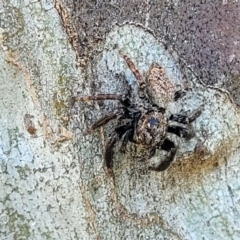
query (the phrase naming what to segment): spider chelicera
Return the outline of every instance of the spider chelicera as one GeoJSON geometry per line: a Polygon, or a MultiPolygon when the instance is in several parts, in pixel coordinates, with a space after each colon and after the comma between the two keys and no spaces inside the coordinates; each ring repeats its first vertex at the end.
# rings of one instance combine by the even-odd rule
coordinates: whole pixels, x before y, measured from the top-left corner
{"type": "Polygon", "coordinates": [[[120,54],[137,80],[138,90],[137,95],[134,91],[132,86],[129,86],[127,95],[111,94],[101,94],[93,96],[77,97],[74,98],[75,101],[84,101],[115,100],[120,102],[121,106],[97,121],[87,130],[88,135],[96,129],[112,120],[117,118],[122,123],[114,129],[106,145],[105,158],[105,163],[108,171],[112,172],[113,164],[114,147],[118,141],[123,141],[120,149],[124,149],[129,141],[140,145],[149,150],[146,158],[150,159],[155,153],[157,149],[168,151],[165,159],[155,166],[149,166],[149,170],[162,171],[166,170],[172,163],[176,154],[177,148],[176,144],[166,136],[168,133],[172,133],[182,138],[189,139],[194,136],[194,132],[190,124],[202,113],[202,105],[190,114],[167,113],[168,104],[178,100],[185,94],[185,90],[176,90],[176,86],[171,83],[167,77],[162,67],[157,64],[152,64],[145,77],[142,76],[132,61],[120,50],[120,54]]]}

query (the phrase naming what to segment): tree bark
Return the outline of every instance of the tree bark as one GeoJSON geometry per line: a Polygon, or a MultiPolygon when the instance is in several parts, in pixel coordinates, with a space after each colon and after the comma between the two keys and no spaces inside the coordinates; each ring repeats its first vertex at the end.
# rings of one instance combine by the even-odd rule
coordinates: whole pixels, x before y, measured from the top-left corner
{"type": "Polygon", "coordinates": [[[238,85],[239,71],[239,2],[216,1],[211,3],[158,1],[102,1],[42,1],[0,1],[0,169],[1,173],[0,204],[0,239],[240,239],[239,210],[240,206],[238,173],[239,169],[239,140],[240,122],[238,85]],[[115,149],[113,175],[108,175],[104,163],[104,151],[108,137],[118,123],[113,121],[90,135],[85,134],[88,127],[101,117],[120,106],[115,101],[93,102],[73,102],[73,96],[86,96],[103,93],[112,94],[126,94],[129,85],[136,86],[136,80],[118,51],[123,51],[134,63],[143,76],[154,62],[161,65],[173,86],[188,89],[186,95],[174,104],[169,104],[169,111],[182,112],[191,112],[203,105],[203,112],[192,125],[196,135],[189,141],[173,137],[179,147],[174,163],[164,172],[147,171],[148,166],[163,159],[163,152],[158,150],[153,159],[140,161],[136,155],[147,156],[133,144],[128,144],[126,153],[120,153],[118,144],[115,149]]]}

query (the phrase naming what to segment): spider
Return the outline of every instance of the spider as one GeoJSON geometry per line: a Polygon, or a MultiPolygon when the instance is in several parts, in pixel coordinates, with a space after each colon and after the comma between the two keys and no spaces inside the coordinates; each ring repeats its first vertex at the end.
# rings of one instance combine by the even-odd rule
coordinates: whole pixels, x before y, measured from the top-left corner
{"type": "Polygon", "coordinates": [[[194,136],[194,131],[189,124],[199,117],[202,111],[202,105],[189,115],[176,113],[170,114],[166,113],[169,103],[176,101],[186,94],[183,90],[176,90],[174,85],[168,80],[162,67],[157,64],[152,64],[144,78],[140,73],[134,64],[121,50],[120,54],[137,80],[138,91],[135,93],[133,87],[128,85],[128,92],[126,95],[112,94],[101,94],[93,96],[79,97],[74,98],[75,101],[88,101],[115,100],[120,102],[121,107],[114,110],[94,123],[87,131],[88,135],[96,129],[114,119],[122,120],[122,124],[116,127],[112,133],[107,143],[104,157],[106,166],[108,171],[112,173],[113,163],[114,147],[118,141],[123,141],[120,149],[124,149],[129,141],[140,145],[146,149],[150,150],[147,157],[149,159],[154,156],[157,149],[163,150],[167,152],[165,159],[155,166],[149,166],[149,170],[160,171],[166,170],[172,163],[176,154],[177,148],[176,144],[166,136],[171,133],[188,140],[194,136]]]}

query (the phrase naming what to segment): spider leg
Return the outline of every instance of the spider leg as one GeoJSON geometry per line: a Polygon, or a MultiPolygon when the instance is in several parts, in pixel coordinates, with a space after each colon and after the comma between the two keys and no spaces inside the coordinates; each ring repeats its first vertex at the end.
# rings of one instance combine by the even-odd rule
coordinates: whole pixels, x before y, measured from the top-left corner
{"type": "Polygon", "coordinates": [[[203,105],[200,106],[200,107],[192,112],[188,118],[189,118],[189,122],[191,123],[192,122],[201,115],[201,114],[203,110],[203,105]]]}
{"type": "Polygon", "coordinates": [[[138,122],[141,116],[141,111],[139,111],[135,113],[133,119],[133,136],[137,135],[136,134],[136,133],[138,122]]]}
{"type": "Polygon", "coordinates": [[[113,167],[113,153],[114,155],[113,149],[116,143],[116,142],[120,140],[120,137],[118,133],[117,132],[113,132],[110,137],[110,139],[106,145],[105,158],[105,162],[107,169],[112,169],[113,167]]]}
{"type": "Polygon", "coordinates": [[[117,100],[121,101],[122,99],[122,95],[114,94],[98,94],[100,95],[92,96],[78,97],[74,97],[75,101],[88,101],[95,100],[93,101],[104,100],[117,100]]]}
{"type": "Polygon", "coordinates": [[[130,104],[130,103],[129,99],[123,96],[124,95],[114,94],[100,94],[98,95],[92,96],[78,97],[74,97],[73,100],[78,102],[89,101],[93,101],[110,100],[116,100],[121,102],[124,106],[128,107],[130,104]]]}
{"type": "Polygon", "coordinates": [[[192,112],[189,116],[184,114],[172,114],[169,118],[169,120],[178,122],[184,124],[188,124],[192,122],[201,115],[201,114],[203,110],[203,106],[200,106],[199,108],[192,112]]]}
{"type": "Polygon", "coordinates": [[[194,136],[194,132],[191,128],[178,125],[170,125],[169,127],[168,125],[167,132],[172,133],[182,138],[189,139],[190,139],[194,136]]]}
{"type": "Polygon", "coordinates": [[[122,57],[123,57],[132,73],[133,73],[136,79],[140,89],[144,89],[146,87],[146,83],[143,78],[142,76],[134,64],[130,59],[131,58],[127,57],[121,50],[119,52],[122,57]]]}
{"type": "Polygon", "coordinates": [[[124,114],[123,112],[118,110],[119,111],[114,111],[114,112],[105,116],[101,118],[97,121],[89,128],[88,129],[86,133],[89,134],[90,134],[96,129],[104,125],[110,121],[111,120],[118,117],[122,117],[124,114]]]}
{"type": "Polygon", "coordinates": [[[126,147],[129,140],[132,141],[133,137],[133,133],[134,133],[133,129],[129,129],[129,131],[128,129],[124,135],[123,134],[122,144],[120,148],[120,149],[121,152],[125,152],[126,151],[126,147]]]}
{"type": "Polygon", "coordinates": [[[169,152],[166,158],[158,165],[154,167],[152,166],[149,167],[149,170],[159,171],[163,171],[167,169],[171,164],[173,161],[176,154],[177,148],[174,143],[170,140],[166,138],[161,146],[161,149],[169,152]]]}
{"type": "Polygon", "coordinates": [[[184,124],[189,124],[189,116],[182,114],[171,114],[169,118],[169,120],[184,124]]]}
{"type": "Polygon", "coordinates": [[[132,121],[131,121],[126,124],[116,128],[114,132],[111,134],[110,139],[107,143],[106,145],[105,158],[105,163],[108,170],[112,169],[113,167],[113,153],[114,155],[113,149],[117,141],[119,141],[128,130],[132,130],[133,126],[132,125],[132,121]]]}
{"type": "Polygon", "coordinates": [[[138,122],[142,114],[143,113],[139,110],[135,110],[130,108],[127,108],[128,111],[126,111],[125,116],[127,118],[128,118],[132,120],[131,122],[132,126],[132,137],[129,139],[130,141],[135,143],[134,139],[133,141],[134,136],[136,136],[136,132],[138,124],[138,122]]]}
{"type": "Polygon", "coordinates": [[[179,90],[175,92],[174,97],[174,101],[176,101],[186,95],[186,91],[182,90],[179,90]]]}

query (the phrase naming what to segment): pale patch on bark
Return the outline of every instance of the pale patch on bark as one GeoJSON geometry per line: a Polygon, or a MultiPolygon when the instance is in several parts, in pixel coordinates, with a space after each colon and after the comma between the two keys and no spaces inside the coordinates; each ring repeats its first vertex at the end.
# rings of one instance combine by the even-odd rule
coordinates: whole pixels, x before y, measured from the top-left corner
{"type": "Polygon", "coordinates": [[[64,235],[64,239],[89,239],[90,235],[86,230],[88,226],[85,208],[79,186],[81,181],[78,162],[71,154],[73,134],[66,127],[64,121],[69,121],[67,103],[66,99],[70,93],[67,88],[68,82],[78,74],[75,68],[75,56],[68,45],[57,14],[54,8],[45,2],[27,2],[11,1],[11,3],[4,3],[0,16],[0,25],[1,29],[0,40],[0,113],[0,181],[1,185],[0,194],[0,239],[61,239],[64,235]]]}

